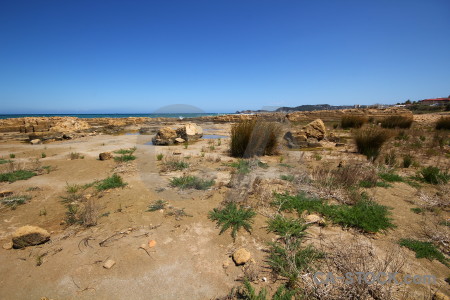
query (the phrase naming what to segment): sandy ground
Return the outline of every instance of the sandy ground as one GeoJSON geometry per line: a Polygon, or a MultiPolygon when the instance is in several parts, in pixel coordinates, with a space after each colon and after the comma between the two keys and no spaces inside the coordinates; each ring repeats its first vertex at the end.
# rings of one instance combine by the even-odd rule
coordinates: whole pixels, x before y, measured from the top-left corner
{"type": "MultiPolygon", "coordinates": [[[[101,135],[39,145],[4,141],[0,142],[0,155],[7,158],[10,153],[17,155],[14,161],[26,165],[39,162],[42,166],[51,166],[53,170],[27,180],[0,184],[0,190],[10,190],[17,194],[31,195],[32,200],[14,209],[0,208],[0,244],[6,244],[14,230],[28,224],[42,227],[51,232],[51,241],[42,245],[16,250],[0,250],[0,299],[39,299],[44,296],[53,299],[212,299],[225,295],[235,286],[239,285],[244,272],[243,267],[235,266],[230,256],[238,248],[245,247],[252,253],[253,263],[258,270],[258,286],[273,292],[275,287],[270,279],[270,272],[265,266],[267,242],[274,241],[275,235],[267,233],[264,212],[257,215],[251,234],[241,230],[235,243],[228,232],[219,236],[219,230],[207,217],[208,213],[233,192],[226,186],[230,179],[230,168],[224,164],[234,160],[227,155],[227,138],[222,138],[220,146],[217,139],[202,139],[186,148],[182,145],[165,147],[148,145],[151,140],[149,135],[101,135]],[[120,174],[128,185],[122,188],[101,192],[93,196],[99,218],[96,226],[86,228],[64,224],[66,209],[60,198],[65,196],[67,184],[84,184],[103,179],[114,173],[120,174]],[[182,157],[191,164],[188,173],[215,180],[214,188],[206,191],[188,190],[182,191],[169,186],[170,178],[182,175],[183,171],[160,173],[161,163],[155,159],[158,153],[174,157],[182,157]],[[136,161],[120,164],[113,160],[98,161],[98,153],[129,148],[136,146],[136,161]],[[189,215],[179,219],[164,214],[168,211],[147,212],[147,208],[155,200],[165,200],[173,207],[184,210],[189,215]],[[117,264],[110,269],[103,268],[104,261],[113,259],[117,264]],[[72,151],[84,155],[83,159],[70,160],[69,156],[72,151]],[[156,246],[149,248],[147,243],[152,240],[156,241],[156,246]]],[[[412,212],[413,203],[417,198],[417,190],[404,183],[394,183],[392,189],[374,188],[368,191],[376,201],[391,208],[396,228],[385,234],[360,236],[382,251],[393,247],[400,237],[415,236],[421,229],[422,216],[412,212]]],[[[259,169],[252,175],[267,178],[277,178],[286,172],[297,172],[306,168],[304,162],[313,159],[314,152],[291,151],[283,153],[284,161],[295,167],[291,170],[279,165],[280,156],[260,158],[269,165],[269,169],[259,169]]],[[[413,252],[402,249],[401,255],[407,259],[406,269],[417,274],[432,274],[438,277],[441,290],[448,294],[449,288],[443,280],[450,274],[448,268],[438,262],[415,258],[413,252]]],[[[325,236],[328,240],[348,239],[354,235],[354,231],[336,226],[311,226],[309,240],[318,246],[325,236]]],[[[320,152],[324,160],[337,164],[348,155],[354,155],[351,147],[326,149],[320,152]]],[[[229,125],[205,125],[205,134],[229,135],[229,125]]],[[[417,291],[422,292],[431,287],[417,287],[417,291]]],[[[276,188],[283,190],[285,183],[281,182],[276,188]]]]}

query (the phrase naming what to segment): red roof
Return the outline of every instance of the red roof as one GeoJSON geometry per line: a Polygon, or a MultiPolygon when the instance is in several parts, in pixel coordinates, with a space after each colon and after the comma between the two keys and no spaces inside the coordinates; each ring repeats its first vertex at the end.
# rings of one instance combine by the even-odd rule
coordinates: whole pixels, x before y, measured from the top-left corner
{"type": "Polygon", "coordinates": [[[450,98],[436,98],[432,99],[426,99],[420,101],[450,101],[450,98]]]}

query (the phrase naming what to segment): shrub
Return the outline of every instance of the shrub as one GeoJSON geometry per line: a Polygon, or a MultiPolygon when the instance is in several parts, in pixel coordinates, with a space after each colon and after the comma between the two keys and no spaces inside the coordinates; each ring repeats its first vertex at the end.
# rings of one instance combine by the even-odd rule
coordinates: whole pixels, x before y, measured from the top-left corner
{"type": "Polygon", "coordinates": [[[449,263],[445,256],[430,242],[424,242],[412,239],[401,239],[399,242],[400,245],[405,247],[415,252],[416,254],[416,258],[426,258],[430,260],[436,259],[445,265],[449,267],[449,263]]]}
{"type": "Polygon", "coordinates": [[[366,116],[348,115],[344,115],[341,119],[341,128],[345,129],[354,128],[361,128],[364,124],[368,122],[368,118],[366,116]]]}
{"type": "Polygon", "coordinates": [[[405,129],[406,128],[410,128],[413,122],[413,117],[411,116],[394,115],[384,118],[381,122],[381,126],[384,128],[401,128],[405,129]]]}
{"type": "Polygon", "coordinates": [[[12,196],[6,197],[0,200],[0,204],[1,203],[6,206],[9,207],[14,210],[18,205],[21,205],[26,203],[27,201],[31,199],[31,197],[30,196],[20,195],[18,196],[12,196]]]}
{"type": "Polygon", "coordinates": [[[164,162],[164,166],[163,171],[179,171],[184,169],[189,168],[189,163],[179,160],[172,160],[164,162]]]}
{"type": "Polygon", "coordinates": [[[156,154],[158,155],[156,156],[158,161],[161,161],[163,159],[164,155],[162,153],[158,153],[160,154],[156,154]]]}
{"type": "Polygon", "coordinates": [[[266,122],[255,120],[244,120],[233,125],[231,131],[230,154],[234,157],[242,157],[247,158],[255,156],[268,155],[275,155],[278,145],[278,137],[280,130],[279,125],[273,122],[266,122]]]}
{"type": "Polygon", "coordinates": [[[393,150],[385,154],[385,164],[392,167],[396,165],[396,154],[393,150]]]}
{"type": "Polygon", "coordinates": [[[163,209],[164,209],[167,204],[167,202],[163,200],[156,200],[148,207],[147,211],[151,212],[156,211],[163,209]]]}
{"type": "Polygon", "coordinates": [[[96,189],[100,191],[110,189],[121,187],[123,187],[127,185],[127,183],[124,183],[122,178],[120,175],[114,174],[113,175],[101,181],[96,184],[96,189]]]}
{"type": "Polygon", "coordinates": [[[129,154],[125,154],[123,155],[122,155],[118,157],[114,157],[114,160],[118,162],[125,162],[134,160],[137,158],[133,155],[129,154]]]}
{"type": "Polygon", "coordinates": [[[120,149],[114,152],[115,153],[124,155],[127,154],[133,154],[137,148],[135,147],[128,149],[120,149]]]}
{"type": "Polygon", "coordinates": [[[15,154],[11,153],[10,152],[9,156],[11,159],[15,158],[15,154]]]}
{"type": "Polygon", "coordinates": [[[282,180],[288,181],[292,182],[293,181],[295,177],[292,175],[281,175],[280,178],[282,180]]]}
{"type": "Polygon", "coordinates": [[[389,216],[388,208],[367,199],[367,196],[363,193],[358,201],[352,206],[343,204],[331,205],[321,199],[308,197],[304,194],[300,194],[296,196],[291,196],[287,194],[276,194],[276,199],[273,204],[284,210],[295,210],[300,214],[305,210],[319,213],[329,218],[335,223],[347,226],[358,228],[371,233],[376,232],[394,227],[389,216]]]}
{"type": "Polygon", "coordinates": [[[231,228],[231,235],[234,241],[237,233],[242,226],[247,232],[251,233],[252,225],[251,227],[252,219],[256,214],[252,209],[238,208],[235,203],[229,203],[222,209],[213,208],[213,211],[210,211],[208,217],[213,221],[217,221],[217,226],[221,226],[220,235],[224,232],[229,228],[231,228]]]}
{"type": "Polygon", "coordinates": [[[450,117],[442,117],[436,122],[435,127],[435,129],[440,130],[450,130],[450,117]]]}
{"type": "Polygon", "coordinates": [[[429,166],[425,168],[423,168],[420,172],[421,177],[422,175],[422,180],[428,183],[433,184],[447,183],[450,179],[450,174],[439,171],[441,170],[437,167],[429,166]]]}
{"type": "Polygon", "coordinates": [[[413,161],[413,159],[412,155],[408,154],[407,154],[403,156],[403,162],[402,164],[404,168],[408,168],[412,165],[413,161]]]}
{"type": "Polygon", "coordinates": [[[191,188],[199,190],[205,190],[209,188],[213,185],[214,185],[214,180],[204,180],[199,178],[195,176],[184,176],[180,177],[172,178],[170,184],[174,187],[178,187],[181,189],[189,189],[191,188]]]}
{"type": "Polygon", "coordinates": [[[274,232],[282,237],[287,238],[293,237],[297,238],[301,238],[306,235],[305,231],[308,226],[302,222],[302,220],[295,219],[291,218],[286,218],[278,214],[275,218],[268,220],[268,231],[274,232]]]}
{"type": "Polygon", "coordinates": [[[386,172],[388,173],[381,173],[380,172],[379,177],[385,181],[390,182],[402,182],[404,181],[402,177],[398,175],[391,172],[386,172]]]}
{"type": "Polygon", "coordinates": [[[230,163],[230,166],[236,168],[238,173],[241,174],[246,174],[250,173],[250,164],[249,160],[246,160],[240,159],[236,162],[234,162],[230,163]]]}
{"type": "Polygon", "coordinates": [[[80,153],[76,152],[71,152],[70,155],[70,159],[73,160],[80,159],[84,159],[84,155],[83,157],[80,153]]]}
{"type": "Polygon", "coordinates": [[[37,175],[36,173],[31,171],[25,170],[16,170],[16,171],[0,174],[0,182],[8,181],[9,183],[14,182],[20,180],[26,180],[32,177],[37,175]]]}
{"type": "Polygon", "coordinates": [[[384,129],[380,128],[376,126],[367,126],[369,127],[362,128],[358,130],[354,133],[354,137],[358,152],[364,155],[369,159],[373,159],[373,160],[377,158],[380,152],[382,146],[391,136],[390,132],[384,129]]]}

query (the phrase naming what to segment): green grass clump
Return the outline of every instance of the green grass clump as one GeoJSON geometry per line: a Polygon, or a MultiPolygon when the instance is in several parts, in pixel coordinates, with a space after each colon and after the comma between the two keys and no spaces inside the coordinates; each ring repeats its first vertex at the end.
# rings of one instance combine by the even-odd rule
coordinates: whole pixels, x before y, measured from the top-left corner
{"type": "Polygon", "coordinates": [[[296,196],[292,196],[287,194],[276,194],[275,200],[273,204],[281,209],[290,211],[295,210],[300,214],[304,211],[320,213],[334,222],[341,225],[358,228],[366,232],[373,233],[388,229],[394,227],[389,216],[390,213],[387,207],[381,205],[368,199],[366,194],[362,193],[360,199],[353,205],[337,204],[331,205],[322,199],[308,197],[306,194],[300,194],[296,196]]]}
{"type": "Polygon", "coordinates": [[[435,129],[438,130],[450,130],[450,117],[442,117],[436,122],[435,126],[435,129]]]}
{"type": "Polygon", "coordinates": [[[237,173],[242,174],[246,174],[250,173],[250,162],[247,160],[240,159],[236,162],[233,162],[229,164],[230,166],[235,168],[237,169],[237,173]]]}
{"type": "Polygon", "coordinates": [[[126,149],[120,149],[114,152],[114,153],[123,155],[128,154],[133,154],[135,152],[136,148],[137,147],[132,147],[134,148],[126,149]]]}
{"type": "Polygon", "coordinates": [[[31,197],[27,195],[21,195],[17,196],[12,196],[6,197],[1,199],[0,202],[1,203],[6,206],[9,207],[14,210],[18,205],[22,205],[26,203],[27,201],[31,199],[31,197]]]}
{"type": "MultiPolygon", "coordinates": [[[[257,293],[252,285],[249,280],[245,278],[242,286],[235,293],[232,289],[232,292],[228,299],[235,299],[230,297],[236,296],[238,300],[239,299],[246,300],[268,300],[267,292],[266,288],[263,288],[257,293]]],[[[283,285],[281,285],[274,294],[271,299],[274,300],[290,300],[295,299],[296,293],[297,295],[297,290],[292,290],[288,289],[283,285]]]]}
{"type": "Polygon", "coordinates": [[[12,159],[16,157],[15,154],[11,153],[10,152],[9,157],[12,159]]]}
{"type": "Polygon", "coordinates": [[[356,130],[354,133],[354,138],[357,148],[358,152],[364,155],[369,159],[373,160],[377,158],[383,145],[391,136],[391,134],[388,130],[380,128],[376,126],[369,126],[356,130]]]}
{"type": "Polygon", "coordinates": [[[420,214],[424,212],[424,209],[416,207],[417,208],[411,208],[411,211],[417,214],[420,214]]]}
{"type": "Polygon", "coordinates": [[[274,122],[268,122],[260,121],[256,120],[244,120],[233,125],[231,129],[230,154],[234,157],[242,157],[247,158],[255,156],[270,155],[276,154],[278,143],[278,139],[280,128],[278,124],[274,122]]]}
{"type": "Polygon", "coordinates": [[[191,189],[191,188],[199,190],[205,190],[209,188],[213,185],[214,185],[214,180],[204,180],[199,178],[195,176],[188,176],[190,175],[186,176],[172,178],[170,184],[174,187],[178,187],[181,189],[191,189]]]}
{"type": "Polygon", "coordinates": [[[400,245],[405,247],[415,252],[416,254],[416,258],[426,258],[430,261],[436,259],[445,265],[449,267],[449,263],[446,258],[436,246],[429,242],[424,242],[412,239],[401,239],[399,242],[400,245]]]}
{"type": "Polygon", "coordinates": [[[280,178],[282,180],[288,181],[292,182],[295,178],[293,175],[281,175],[280,178]]]}
{"type": "Polygon", "coordinates": [[[384,128],[401,128],[403,129],[410,128],[413,122],[413,117],[411,116],[393,115],[395,116],[391,116],[384,118],[381,122],[381,126],[384,128]]]}
{"type": "Polygon", "coordinates": [[[354,128],[361,128],[364,124],[368,122],[368,118],[366,116],[348,115],[344,115],[341,119],[341,128],[345,129],[354,128]]]}
{"type": "Polygon", "coordinates": [[[268,231],[274,232],[282,237],[288,238],[290,237],[301,238],[306,235],[305,231],[308,226],[300,219],[286,218],[278,214],[275,218],[268,220],[268,231]]]}
{"type": "Polygon", "coordinates": [[[420,175],[422,180],[428,183],[433,184],[447,183],[450,179],[450,175],[446,172],[442,172],[438,167],[429,166],[425,168],[424,168],[420,171],[420,175]]]}
{"type": "Polygon", "coordinates": [[[375,183],[371,181],[363,180],[359,182],[359,186],[365,188],[371,188],[376,186],[377,187],[382,187],[386,188],[391,187],[393,186],[387,183],[382,181],[378,181],[375,183]]]}
{"type": "Polygon", "coordinates": [[[389,182],[403,182],[404,180],[401,176],[390,172],[386,172],[388,173],[381,173],[377,175],[383,180],[389,182]]]}
{"type": "Polygon", "coordinates": [[[134,160],[137,158],[133,155],[129,154],[125,154],[117,157],[114,157],[114,160],[118,162],[125,162],[134,160]]]}
{"type": "Polygon", "coordinates": [[[11,160],[6,160],[2,158],[0,158],[0,164],[4,164],[12,162],[11,160]]]}
{"type": "Polygon", "coordinates": [[[178,161],[172,160],[174,161],[168,161],[164,163],[167,170],[176,171],[183,170],[189,168],[189,163],[188,163],[184,161],[178,161]]]}
{"type": "Polygon", "coordinates": [[[25,170],[19,170],[15,171],[6,173],[0,174],[0,182],[14,182],[20,180],[26,180],[32,177],[37,175],[36,173],[31,171],[25,170]]]}
{"type": "Polygon", "coordinates": [[[231,227],[231,235],[235,240],[236,235],[240,228],[244,228],[247,232],[251,233],[252,226],[251,225],[253,217],[256,215],[256,212],[251,209],[247,209],[240,207],[239,209],[235,203],[229,203],[222,209],[213,208],[213,211],[210,211],[208,216],[210,220],[217,222],[217,227],[221,226],[220,234],[221,234],[231,227]]]}
{"type": "Polygon", "coordinates": [[[168,203],[166,201],[162,200],[156,200],[148,207],[147,211],[151,212],[160,210],[165,208],[168,203]]]}
{"type": "Polygon", "coordinates": [[[413,163],[413,156],[409,154],[407,154],[403,156],[403,162],[402,164],[404,168],[409,168],[413,163]]]}
{"type": "Polygon", "coordinates": [[[116,174],[113,174],[113,175],[101,181],[96,184],[96,189],[99,191],[111,189],[116,188],[123,187],[127,185],[127,183],[123,182],[123,180],[121,176],[116,174]]]}
{"type": "Polygon", "coordinates": [[[158,153],[156,157],[158,161],[161,161],[163,159],[164,155],[165,154],[159,153],[159,155],[158,153]]]}

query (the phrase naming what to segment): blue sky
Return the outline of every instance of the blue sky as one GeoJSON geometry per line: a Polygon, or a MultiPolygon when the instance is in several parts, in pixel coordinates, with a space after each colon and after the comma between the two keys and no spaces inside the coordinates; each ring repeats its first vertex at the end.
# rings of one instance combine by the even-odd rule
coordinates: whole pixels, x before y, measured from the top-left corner
{"type": "Polygon", "coordinates": [[[151,112],[163,106],[178,103],[193,105],[207,112],[231,112],[244,109],[259,109],[264,106],[295,106],[305,104],[356,104],[395,103],[399,101],[449,96],[450,90],[450,0],[401,1],[321,0],[300,1],[276,0],[134,1],[49,1],[1,1],[0,10],[0,113],[16,113],[151,112]]]}

